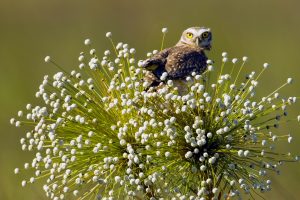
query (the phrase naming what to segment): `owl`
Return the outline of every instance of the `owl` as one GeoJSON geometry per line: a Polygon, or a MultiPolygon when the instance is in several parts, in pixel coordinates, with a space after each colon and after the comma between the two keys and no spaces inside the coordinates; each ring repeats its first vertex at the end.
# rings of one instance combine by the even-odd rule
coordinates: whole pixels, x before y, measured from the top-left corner
{"type": "Polygon", "coordinates": [[[168,80],[173,80],[174,86],[177,87],[179,92],[183,93],[185,89],[185,84],[186,77],[190,76],[194,72],[197,74],[202,74],[206,70],[207,66],[207,58],[204,51],[211,49],[212,34],[209,28],[201,27],[192,27],[183,31],[182,35],[179,41],[175,46],[165,49],[154,55],[150,58],[144,61],[141,66],[146,70],[146,74],[143,80],[149,83],[148,89],[152,88],[156,88],[161,86],[165,84],[168,80]]]}

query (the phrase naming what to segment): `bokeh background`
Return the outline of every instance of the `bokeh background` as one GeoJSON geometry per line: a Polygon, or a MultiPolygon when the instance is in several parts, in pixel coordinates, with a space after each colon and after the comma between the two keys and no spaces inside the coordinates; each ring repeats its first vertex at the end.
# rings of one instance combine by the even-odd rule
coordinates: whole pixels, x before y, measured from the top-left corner
{"type": "MultiPolygon", "coordinates": [[[[161,27],[168,27],[169,31],[166,41],[167,47],[176,43],[182,30],[191,26],[206,26],[212,29],[214,37],[213,49],[208,56],[214,60],[220,60],[221,51],[227,51],[231,57],[241,57],[246,55],[251,59],[244,72],[261,68],[264,62],[270,62],[271,66],[261,83],[258,94],[265,94],[281,84],[290,76],[295,78],[294,84],[283,91],[294,96],[300,96],[300,0],[212,0],[207,1],[197,0],[178,1],[174,0],[88,0],[84,1],[80,0],[28,0],[24,1],[10,0],[0,0],[0,127],[0,200],[27,200],[46,199],[39,183],[21,188],[21,180],[29,174],[14,175],[12,170],[16,167],[22,167],[24,162],[30,161],[32,154],[21,151],[19,140],[25,132],[9,125],[9,119],[13,116],[29,102],[37,103],[34,95],[44,74],[52,74],[58,69],[42,62],[45,56],[50,55],[67,70],[77,67],[77,57],[84,48],[83,42],[84,38],[91,38],[96,49],[100,52],[111,46],[104,36],[107,31],[113,31],[114,41],[124,41],[137,49],[137,55],[141,60],[148,50],[159,49],[161,38],[161,27]]],[[[266,199],[299,199],[300,193],[299,187],[300,181],[300,163],[288,164],[284,167],[280,176],[273,180],[273,192],[266,195],[266,199]]],[[[294,136],[294,140],[290,147],[294,152],[300,154],[300,124],[293,122],[282,129],[282,133],[291,132],[294,136]]],[[[298,106],[294,106],[290,113],[291,117],[300,114],[300,101],[298,106]]],[[[279,148],[285,147],[286,143],[279,148]]]]}

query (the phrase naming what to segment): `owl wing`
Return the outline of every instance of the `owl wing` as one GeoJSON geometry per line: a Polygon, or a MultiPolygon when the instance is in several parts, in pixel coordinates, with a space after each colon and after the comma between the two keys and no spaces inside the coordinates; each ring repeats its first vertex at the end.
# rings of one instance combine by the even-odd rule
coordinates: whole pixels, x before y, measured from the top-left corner
{"type": "Polygon", "coordinates": [[[155,87],[159,85],[161,82],[160,78],[163,72],[165,72],[165,65],[167,61],[167,58],[169,54],[170,50],[170,48],[166,49],[165,49],[154,55],[150,58],[144,61],[144,62],[142,65],[143,68],[147,70],[147,71],[143,79],[143,81],[145,81],[149,83],[149,85],[147,89],[146,87],[146,91],[151,87],[155,87]]]}
{"type": "Polygon", "coordinates": [[[167,58],[169,54],[171,48],[166,48],[168,49],[165,49],[152,56],[152,57],[148,59],[143,62],[142,67],[149,71],[153,71],[157,69],[159,67],[164,68],[165,65],[167,61],[167,58]]]}
{"type": "Polygon", "coordinates": [[[168,79],[183,79],[192,74],[192,72],[197,72],[195,73],[199,74],[203,73],[206,70],[207,66],[207,58],[203,51],[204,50],[183,45],[182,46],[178,46],[172,50],[169,54],[165,68],[168,74],[168,79]]]}

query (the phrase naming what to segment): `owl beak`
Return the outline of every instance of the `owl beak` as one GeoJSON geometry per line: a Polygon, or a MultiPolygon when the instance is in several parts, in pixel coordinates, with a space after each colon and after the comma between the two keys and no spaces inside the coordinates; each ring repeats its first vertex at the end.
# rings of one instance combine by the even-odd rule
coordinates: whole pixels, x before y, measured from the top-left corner
{"type": "Polygon", "coordinates": [[[196,40],[196,45],[199,47],[204,49],[205,50],[211,50],[211,44],[203,45],[201,43],[202,41],[200,37],[197,37],[196,40]]]}
{"type": "Polygon", "coordinates": [[[201,47],[201,38],[197,37],[196,40],[196,45],[199,47],[201,47]]]}

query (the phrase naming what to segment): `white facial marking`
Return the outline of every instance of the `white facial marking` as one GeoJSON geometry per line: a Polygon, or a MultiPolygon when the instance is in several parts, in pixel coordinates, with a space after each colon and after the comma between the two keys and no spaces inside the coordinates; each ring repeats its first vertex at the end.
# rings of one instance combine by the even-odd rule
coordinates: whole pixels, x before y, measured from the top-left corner
{"type": "Polygon", "coordinates": [[[201,27],[191,27],[187,29],[183,32],[183,33],[178,44],[180,45],[185,44],[187,44],[193,46],[198,46],[204,48],[208,48],[210,47],[211,39],[211,33],[209,28],[201,27]],[[210,35],[206,38],[203,38],[203,33],[206,33],[204,32],[209,32],[210,35]]]}

